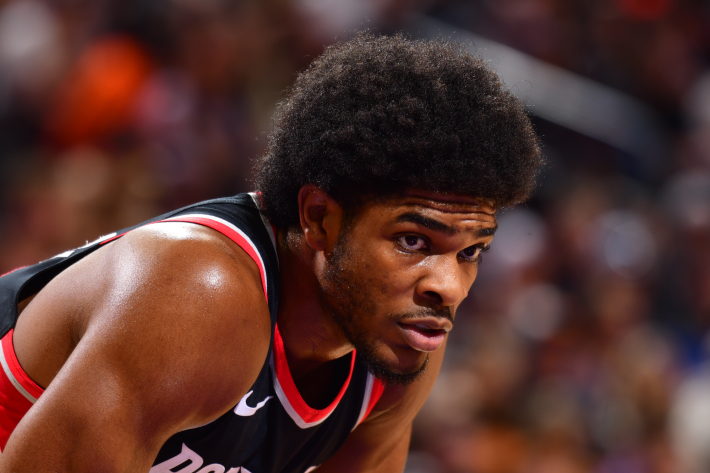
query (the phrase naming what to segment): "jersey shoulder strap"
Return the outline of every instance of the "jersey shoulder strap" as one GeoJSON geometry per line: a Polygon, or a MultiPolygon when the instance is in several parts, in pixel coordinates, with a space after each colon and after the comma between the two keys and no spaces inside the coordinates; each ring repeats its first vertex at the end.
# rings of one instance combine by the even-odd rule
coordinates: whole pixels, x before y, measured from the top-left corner
{"type": "Polygon", "coordinates": [[[240,194],[233,197],[215,199],[202,202],[175,210],[134,226],[106,235],[77,249],[70,250],[42,262],[15,270],[0,277],[0,338],[15,326],[18,316],[18,303],[38,292],[55,277],[65,269],[102,246],[137,228],[150,224],[165,221],[181,221],[205,225],[223,233],[239,244],[255,261],[259,267],[273,325],[275,321],[278,291],[278,266],[273,229],[258,208],[256,202],[258,198],[253,194],[240,194]]]}

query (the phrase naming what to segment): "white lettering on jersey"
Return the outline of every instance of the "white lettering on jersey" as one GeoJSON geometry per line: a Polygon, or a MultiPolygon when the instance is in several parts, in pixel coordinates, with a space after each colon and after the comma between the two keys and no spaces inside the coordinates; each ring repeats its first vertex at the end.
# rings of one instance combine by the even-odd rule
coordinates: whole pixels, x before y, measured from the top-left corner
{"type": "MultiPolygon", "coordinates": [[[[225,467],[221,465],[217,464],[211,464],[201,469],[196,473],[225,473],[225,467]]],[[[235,468],[230,468],[226,473],[252,473],[244,467],[237,467],[235,468]]]]}
{"type": "Polygon", "coordinates": [[[150,469],[149,473],[193,473],[201,467],[203,463],[201,456],[191,450],[183,443],[181,453],[174,457],[154,466],[150,469]],[[191,462],[179,470],[173,471],[172,469],[189,460],[191,462]]]}
{"type": "MultiPolygon", "coordinates": [[[[148,473],[225,473],[225,466],[218,464],[210,464],[200,469],[204,461],[200,455],[193,451],[183,444],[181,453],[172,458],[152,467],[148,473]],[[191,462],[178,470],[172,469],[180,466],[187,461],[191,462]]],[[[234,467],[226,471],[226,473],[252,473],[244,467],[234,467]]]]}
{"type": "Polygon", "coordinates": [[[239,416],[252,416],[270,400],[274,396],[269,396],[262,401],[257,403],[256,407],[251,407],[247,405],[247,400],[254,391],[249,391],[240,401],[234,410],[235,414],[239,416]]]}
{"type": "Polygon", "coordinates": [[[225,473],[225,467],[219,464],[211,464],[199,470],[197,473],[225,473]]]}

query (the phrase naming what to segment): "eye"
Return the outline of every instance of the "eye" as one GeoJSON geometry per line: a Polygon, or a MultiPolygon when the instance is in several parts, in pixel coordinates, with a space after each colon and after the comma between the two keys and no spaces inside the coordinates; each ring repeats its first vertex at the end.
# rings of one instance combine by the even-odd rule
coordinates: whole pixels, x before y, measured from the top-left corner
{"type": "Polygon", "coordinates": [[[475,246],[471,246],[459,252],[459,256],[467,260],[475,262],[480,262],[482,258],[481,257],[481,252],[487,251],[488,247],[475,246]]]}
{"type": "Polygon", "coordinates": [[[425,249],[427,245],[425,240],[421,237],[414,235],[408,235],[404,236],[400,236],[397,240],[401,246],[408,250],[416,251],[418,250],[425,249]]]}

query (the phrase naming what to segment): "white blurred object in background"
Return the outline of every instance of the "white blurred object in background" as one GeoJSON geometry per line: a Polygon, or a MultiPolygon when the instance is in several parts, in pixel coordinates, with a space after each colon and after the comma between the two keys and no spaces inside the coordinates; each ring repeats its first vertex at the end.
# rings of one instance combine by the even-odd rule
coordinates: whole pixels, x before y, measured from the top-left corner
{"type": "Polygon", "coordinates": [[[535,284],[515,293],[508,309],[508,316],[514,328],[527,338],[538,341],[547,339],[556,332],[562,319],[564,308],[563,299],[560,291],[556,286],[549,284],[535,284]]]}
{"type": "MultiPolygon", "coordinates": [[[[491,265],[493,271],[507,272],[511,269],[518,269],[534,262],[541,256],[545,248],[547,239],[547,230],[544,222],[534,211],[519,207],[502,214],[498,220],[498,230],[492,246],[490,257],[494,261],[491,265]]],[[[489,254],[483,257],[488,258],[489,254]]]]}
{"type": "Polygon", "coordinates": [[[381,18],[384,2],[379,2],[375,0],[295,0],[294,5],[307,20],[311,26],[309,29],[312,35],[321,41],[331,42],[335,37],[350,33],[354,29],[361,29],[365,21],[373,22],[372,26],[376,26],[381,18]]]}
{"type": "Polygon", "coordinates": [[[645,276],[652,269],[656,259],[657,245],[655,239],[643,217],[638,212],[617,209],[603,214],[590,226],[589,233],[590,239],[586,243],[590,245],[597,263],[603,262],[608,269],[621,276],[631,279],[635,279],[645,276]]]}
{"type": "Polygon", "coordinates": [[[4,87],[18,87],[24,91],[34,93],[43,89],[55,80],[65,56],[59,24],[54,14],[45,3],[32,0],[18,0],[6,4],[0,11],[0,73],[5,79],[4,87]]]}
{"type": "Polygon", "coordinates": [[[670,414],[670,431],[673,443],[684,473],[707,473],[710,469],[710,366],[705,368],[690,376],[686,377],[675,393],[673,404],[670,414]]]}

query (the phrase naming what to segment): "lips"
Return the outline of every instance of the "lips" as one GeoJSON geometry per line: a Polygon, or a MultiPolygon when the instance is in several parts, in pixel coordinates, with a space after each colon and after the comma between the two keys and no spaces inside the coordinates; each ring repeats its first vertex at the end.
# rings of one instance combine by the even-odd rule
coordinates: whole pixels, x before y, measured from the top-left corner
{"type": "Polygon", "coordinates": [[[445,339],[446,333],[451,329],[451,323],[447,321],[441,321],[434,319],[427,319],[410,323],[399,322],[398,325],[408,345],[415,350],[423,352],[433,352],[441,346],[445,339]]]}

